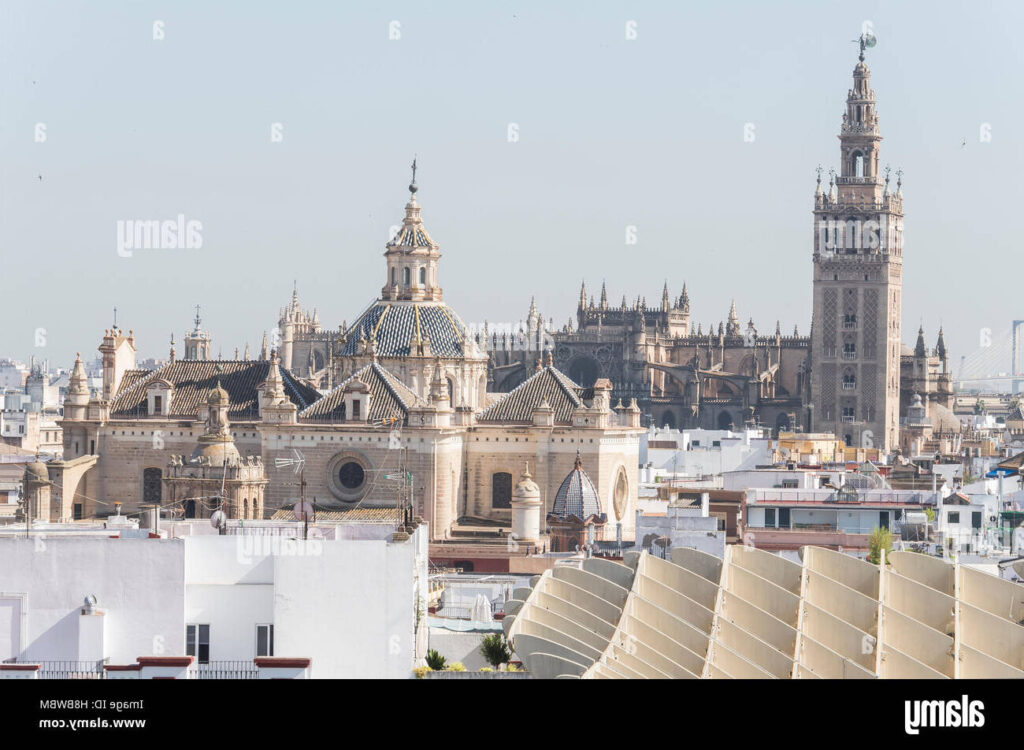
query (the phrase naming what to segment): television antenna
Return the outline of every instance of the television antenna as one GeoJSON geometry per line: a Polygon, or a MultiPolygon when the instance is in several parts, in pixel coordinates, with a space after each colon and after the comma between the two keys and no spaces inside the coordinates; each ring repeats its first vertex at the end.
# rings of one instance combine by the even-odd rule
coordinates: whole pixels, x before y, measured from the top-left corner
{"type": "Polygon", "coordinates": [[[310,519],[315,522],[315,510],[312,504],[306,501],[306,491],[307,483],[304,477],[304,455],[297,450],[292,448],[293,458],[275,458],[275,464],[276,468],[294,467],[294,473],[299,475],[300,499],[293,507],[293,514],[297,520],[303,522],[303,540],[308,539],[308,528],[310,519]]]}
{"type": "Polygon", "coordinates": [[[300,474],[304,466],[304,455],[294,448],[292,448],[293,457],[289,458],[275,458],[275,467],[277,468],[294,467],[294,474],[300,474]]]}

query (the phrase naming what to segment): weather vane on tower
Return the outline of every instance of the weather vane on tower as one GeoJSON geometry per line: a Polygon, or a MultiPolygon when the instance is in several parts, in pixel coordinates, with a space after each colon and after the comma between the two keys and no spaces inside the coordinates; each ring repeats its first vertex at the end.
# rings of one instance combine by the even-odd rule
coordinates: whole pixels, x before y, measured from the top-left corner
{"type": "Polygon", "coordinates": [[[412,180],[409,186],[410,193],[415,193],[418,189],[416,182],[416,178],[417,162],[416,155],[414,155],[414,160],[411,166],[412,172],[412,180]]]}
{"type": "Polygon", "coordinates": [[[877,43],[877,39],[871,31],[866,31],[860,35],[859,39],[851,41],[858,42],[860,47],[859,60],[863,62],[865,58],[864,53],[866,48],[873,48],[877,43]]]}

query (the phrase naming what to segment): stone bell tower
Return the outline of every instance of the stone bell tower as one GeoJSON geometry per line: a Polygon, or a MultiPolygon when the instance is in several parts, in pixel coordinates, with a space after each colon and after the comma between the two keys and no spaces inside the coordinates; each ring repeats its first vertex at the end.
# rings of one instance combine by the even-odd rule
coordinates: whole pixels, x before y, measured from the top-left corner
{"type": "Polygon", "coordinates": [[[874,44],[870,37],[861,37],[860,58],[853,72],[853,87],[849,90],[839,138],[841,167],[838,176],[833,169],[827,192],[822,189],[820,166],[814,200],[815,231],[813,255],[813,322],[811,342],[811,430],[834,433],[851,447],[877,448],[887,452],[898,446],[901,291],[902,279],[902,228],[903,216],[901,172],[897,172],[896,191],[889,192],[889,168],[884,169],[884,178],[879,174],[881,136],[874,92],[870,86],[870,71],[864,61],[864,47],[874,44]]]}

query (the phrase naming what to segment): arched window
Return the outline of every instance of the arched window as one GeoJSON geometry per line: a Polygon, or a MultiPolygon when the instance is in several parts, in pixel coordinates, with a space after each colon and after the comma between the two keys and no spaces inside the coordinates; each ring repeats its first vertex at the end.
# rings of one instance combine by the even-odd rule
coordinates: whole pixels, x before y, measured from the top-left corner
{"type": "Polygon", "coordinates": [[[420,267],[419,272],[419,283],[422,287],[426,285],[426,266],[420,267]]]}
{"type": "Polygon", "coordinates": [[[511,508],[512,474],[505,472],[497,472],[492,475],[492,508],[511,508]]]}
{"type": "Polygon", "coordinates": [[[143,474],[143,501],[149,504],[156,503],[160,503],[162,499],[162,470],[158,468],[145,468],[143,474]]]}
{"type": "Polygon", "coordinates": [[[410,283],[410,269],[407,267],[403,269],[403,285],[408,286],[410,283]]]}
{"type": "Polygon", "coordinates": [[[858,151],[853,153],[853,161],[854,173],[856,177],[864,177],[864,155],[858,151]]]}
{"type": "Polygon", "coordinates": [[[719,414],[717,421],[717,426],[719,430],[734,430],[734,424],[732,416],[728,411],[724,411],[719,414]]]}
{"type": "Polygon", "coordinates": [[[392,286],[397,284],[397,269],[394,267],[392,267],[391,272],[391,282],[392,286]]]}
{"type": "Polygon", "coordinates": [[[449,401],[449,405],[454,408],[456,405],[454,395],[455,397],[455,388],[453,379],[451,377],[447,377],[446,380],[449,401]]]}
{"type": "Polygon", "coordinates": [[[191,499],[185,502],[184,513],[185,518],[191,519],[196,517],[196,511],[195,500],[191,499]]]}
{"type": "Polygon", "coordinates": [[[248,519],[248,500],[243,498],[242,509],[242,519],[248,519]]]}

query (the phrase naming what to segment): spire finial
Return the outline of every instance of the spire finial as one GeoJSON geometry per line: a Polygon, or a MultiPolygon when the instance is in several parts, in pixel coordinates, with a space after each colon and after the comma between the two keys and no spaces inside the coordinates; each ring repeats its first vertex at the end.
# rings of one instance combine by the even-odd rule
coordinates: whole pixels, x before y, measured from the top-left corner
{"type": "Polygon", "coordinates": [[[197,304],[195,307],[196,310],[195,323],[196,330],[199,330],[201,325],[200,309],[200,305],[197,304]]]}
{"type": "Polygon", "coordinates": [[[417,158],[414,153],[414,159],[411,166],[412,176],[412,180],[409,186],[409,190],[411,194],[415,194],[418,189],[416,182],[417,158]]]}

